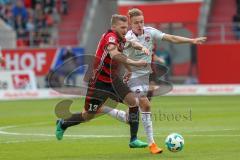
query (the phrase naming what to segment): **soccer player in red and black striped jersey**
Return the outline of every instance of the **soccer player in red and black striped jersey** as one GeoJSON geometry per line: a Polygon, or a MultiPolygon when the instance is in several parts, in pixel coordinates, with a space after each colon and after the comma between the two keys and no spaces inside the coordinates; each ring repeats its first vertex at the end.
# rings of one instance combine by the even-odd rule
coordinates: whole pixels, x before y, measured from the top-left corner
{"type": "MultiPolygon", "coordinates": [[[[129,118],[130,130],[131,136],[129,146],[132,148],[140,148],[147,147],[148,144],[137,139],[137,134],[139,122],[138,98],[135,95],[128,87],[118,75],[118,71],[117,71],[119,64],[123,64],[127,69],[130,69],[129,65],[130,66],[142,67],[148,64],[143,60],[134,61],[128,58],[122,54],[126,41],[124,37],[127,32],[128,26],[127,16],[117,15],[113,15],[111,21],[111,29],[104,34],[102,36],[97,49],[95,61],[93,67],[93,72],[91,77],[89,81],[87,94],[85,100],[84,112],[72,114],[71,118],[65,119],[60,119],[57,123],[56,136],[58,140],[61,140],[66,129],[71,126],[77,125],[92,119],[108,98],[110,98],[118,102],[122,102],[126,104],[129,108],[129,118]]],[[[143,50],[146,54],[147,52],[146,48],[136,43],[132,42],[128,42],[133,48],[143,50]]]]}

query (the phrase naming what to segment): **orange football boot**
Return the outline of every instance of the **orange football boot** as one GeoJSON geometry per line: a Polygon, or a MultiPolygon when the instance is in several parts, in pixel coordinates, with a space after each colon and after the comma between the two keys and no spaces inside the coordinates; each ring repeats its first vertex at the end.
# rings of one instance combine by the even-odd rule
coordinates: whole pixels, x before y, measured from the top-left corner
{"type": "Polygon", "coordinates": [[[163,149],[159,148],[155,143],[152,143],[149,147],[150,152],[153,154],[159,154],[163,152],[163,149]]]}

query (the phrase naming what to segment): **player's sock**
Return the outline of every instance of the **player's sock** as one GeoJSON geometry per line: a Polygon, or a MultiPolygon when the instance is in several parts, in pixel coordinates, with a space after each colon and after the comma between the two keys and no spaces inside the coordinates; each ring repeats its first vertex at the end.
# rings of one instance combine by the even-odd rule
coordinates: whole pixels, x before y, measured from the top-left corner
{"type": "Polygon", "coordinates": [[[82,113],[73,113],[71,117],[63,121],[62,126],[61,126],[64,130],[71,126],[77,125],[80,124],[80,123],[85,121],[82,115],[82,113]]]}
{"type": "Polygon", "coordinates": [[[125,111],[119,110],[114,108],[114,109],[110,107],[106,106],[105,105],[102,109],[102,112],[107,114],[114,118],[115,118],[120,121],[126,123],[127,123],[127,113],[125,111]]]}
{"type": "Polygon", "coordinates": [[[153,143],[155,143],[153,137],[153,129],[151,117],[151,112],[141,112],[142,117],[142,121],[146,135],[147,135],[148,143],[150,145],[153,143]]]}
{"type": "Polygon", "coordinates": [[[148,91],[147,96],[148,100],[151,101],[153,95],[153,91],[148,91]]]}
{"type": "Polygon", "coordinates": [[[129,121],[130,129],[131,137],[130,142],[131,142],[137,139],[137,135],[139,124],[139,107],[132,107],[130,108],[129,109],[129,119],[128,117],[129,121]]]}

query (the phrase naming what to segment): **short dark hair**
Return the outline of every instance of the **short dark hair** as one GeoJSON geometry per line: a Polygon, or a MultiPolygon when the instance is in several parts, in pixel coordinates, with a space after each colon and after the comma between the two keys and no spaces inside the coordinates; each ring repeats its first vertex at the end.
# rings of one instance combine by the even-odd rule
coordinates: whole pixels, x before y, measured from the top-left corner
{"type": "Polygon", "coordinates": [[[113,14],[115,15],[112,15],[111,21],[111,25],[114,25],[119,21],[127,22],[128,21],[127,16],[117,14],[113,14]]]}

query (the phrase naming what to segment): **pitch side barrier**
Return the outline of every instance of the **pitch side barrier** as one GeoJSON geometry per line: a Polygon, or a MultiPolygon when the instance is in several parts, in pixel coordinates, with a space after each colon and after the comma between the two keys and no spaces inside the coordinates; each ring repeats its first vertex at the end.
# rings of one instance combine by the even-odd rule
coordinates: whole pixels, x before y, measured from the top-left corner
{"type": "MultiPolygon", "coordinates": [[[[165,95],[163,96],[229,96],[240,95],[240,85],[174,85],[172,91],[165,95]]],[[[63,88],[59,90],[64,90],[63,93],[60,93],[55,90],[51,89],[41,89],[24,91],[18,90],[12,90],[0,91],[0,99],[1,101],[6,100],[22,100],[41,99],[46,99],[67,98],[74,98],[85,97],[83,96],[79,96],[79,94],[83,95],[86,93],[78,93],[82,91],[80,91],[75,88],[70,89],[72,88],[63,89],[63,88]],[[66,94],[69,92],[70,94],[66,94]]]]}

